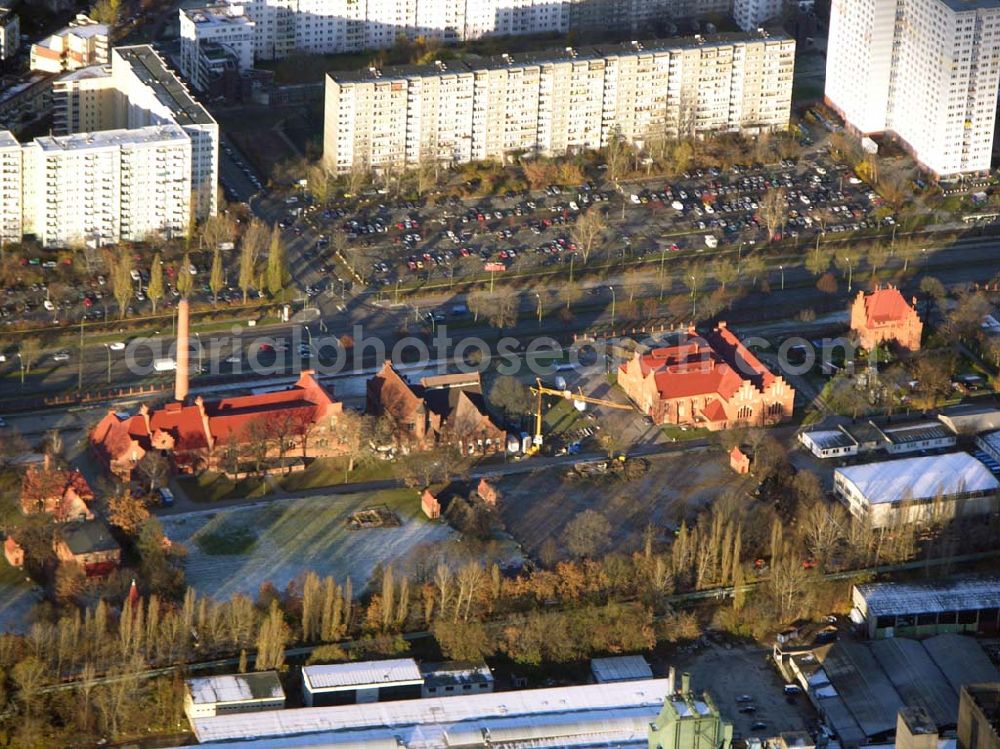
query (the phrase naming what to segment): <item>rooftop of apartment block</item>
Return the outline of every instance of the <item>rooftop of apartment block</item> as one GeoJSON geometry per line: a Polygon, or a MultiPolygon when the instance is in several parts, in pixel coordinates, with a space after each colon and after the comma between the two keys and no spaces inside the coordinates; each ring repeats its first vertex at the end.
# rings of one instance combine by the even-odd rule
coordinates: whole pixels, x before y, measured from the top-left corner
{"type": "Polygon", "coordinates": [[[187,88],[173,71],[169,69],[161,56],[149,45],[137,45],[114,48],[114,53],[129,65],[139,79],[153,90],[158,100],[169,108],[178,124],[182,126],[215,124],[214,120],[203,106],[194,100],[187,88]]]}
{"type": "Polygon", "coordinates": [[[471,57],[465,60],[448,60],[422,65],[409,65],[389,66],[382,68],[370,67],[353,71],[338,71],[329,73],[330,78],[339,83],[369,82],[381,79],[396,79],[421,76],[437,75],[449,72],[459,74],[510,67],[539,65],[571,61],[596,61],[623,55],[636,55],[685,50],[713,46],[717,47],[761,41],[785,42],[792,40],[784,34],[765,32],[735,32],[660,40],[633,41],[614,45],[590,45],[576,49],[572,47],[544,50],[532,53],[504,54],[487,57],[471,57]]]}

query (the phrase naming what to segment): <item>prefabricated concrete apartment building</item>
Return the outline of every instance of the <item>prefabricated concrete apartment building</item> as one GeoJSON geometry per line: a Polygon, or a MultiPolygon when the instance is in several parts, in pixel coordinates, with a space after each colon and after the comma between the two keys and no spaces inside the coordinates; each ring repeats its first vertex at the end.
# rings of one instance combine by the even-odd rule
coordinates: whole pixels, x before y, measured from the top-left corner
{"type": "Polygon", "coordinates": [[[355,169],[396,170],[424,163],[448,164],[507,157],[512,154],[554,156],[607,146],[616,135],[639,146],[664,139],[718,132],[756,133],[786,129],[789,123],[795,44],[792,38],[760,32],[558,50],[529,55],[506,55],[467,62],[457,61],[329,74],[326,79],[324,131],[324,161],[331,171],[344,174],[355,169]]]}

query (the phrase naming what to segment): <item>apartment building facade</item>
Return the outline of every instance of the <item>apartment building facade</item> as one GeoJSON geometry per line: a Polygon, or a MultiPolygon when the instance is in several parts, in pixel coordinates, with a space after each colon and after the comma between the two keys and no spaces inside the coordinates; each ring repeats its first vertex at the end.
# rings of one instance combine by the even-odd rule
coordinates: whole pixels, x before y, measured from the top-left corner
{"type": "Polygon", "coordinates": [[[723,132],[753,133],[787,128],[789,121],[795,42],[785,36],[737,34],[708,39],[700,37],[650,44],[639,43],[546,53],[535,56],[503,56],[469,63],[440,63],[326,76],[324,159],[329,169],[342,174],[353,169],[403,169],[428,160],[439,163],[461,163],[473,160],[500,159],[519,153],[553,156],[606,146],[615,133],[641,147],[655,139],[723,132]]]}
{"type": "Polygon", "coordinates": [[[733,0],[224,0],[231,6],[239,6],[254,23],[254,52],[256,59],[279,59],[295,52],[322,54],[352,52],[391,47],[400,36],[413,40],[420,36],[447,42],[456,42],[490,36],[537,34],[564,34],[572,30],[588,31],[609,30],[642,33],[669,19],[731,12],[733,0]]]}
{"type": "Polygon", "coordinates": [[[73,22],[67,27],[37,43],[32,45],[30,52],[30,68],[35,71],[53,73],[77,70],[86,66],[106,64],[109,60],[109,29],[107,25],[98,23],[83,14],[78,14],[73,22]]]}
{"type": "Polygon", "coordinates": [[[190,141],[180,126],[169,124],[129,130],[125,129],[37,138],[24,148],[24,231],[35,235],[47,247],[91,241],[101,246],[123,240],[140,241],[153,232],[169,236],[183,234],[188,226],[191,189],[190,141]]]}
{"type": "Polygon", "coordinates": [[[941,177],[986,172],[990,169],[1000,73],[1000,4],[994,0],[832,0],[825,98],[852,129],[864,134],[889,133],[899,138],[926,169],[941,177]]]}
{"type": "Polygon", "coordinates": [[[63,75],[52,82],[53,135],[68,135],[73,133],[106,130],[115,128],[117,90],[114,88],[110,64],[84,68],[63,75]]]}
{"type": "Polygon", "coordinates": [[[251,69],[254,59],[254,35],[255,23],[245,13],[244,6],[238,5],[217,4],[200,8],[180,9],[180,71],[197,91],[207,90],[210,81],[229,65],[239,70],[251,69]]]}
{"type": "Polygon", "coordinates": [[[4,239],[20,239],[23,234],[34,234],[45,247],[58,247],[87,242],[97,246],[124,241],[141,241],[153,233],[169,236],[182,236],[188,231],[192,210],[199,219],[214,214],[216,207],[219,128],[149,45],[115,48],[110,65],[84,69],[63,77],[55,87],[55,125],[60,132],[20,145],[10,133],[0,130],[0,225],[4,239]]]}
{"type": "Polygon", "coordinates": [[[19,17],[10,7],[0,6],[0,63],[5,63],[16,56],[20,43],[20,24],[19,17]]]}

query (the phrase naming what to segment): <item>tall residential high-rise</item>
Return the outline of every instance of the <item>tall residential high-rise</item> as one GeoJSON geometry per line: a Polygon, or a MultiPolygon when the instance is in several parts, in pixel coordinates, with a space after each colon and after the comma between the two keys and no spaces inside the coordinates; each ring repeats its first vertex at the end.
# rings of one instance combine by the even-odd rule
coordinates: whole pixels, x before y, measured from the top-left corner
{"type": "Polygon", "coordinates": [[[401,169],[424,162],[459,163],[525,153],[550,156],[606,146],[615,133],[640,146],[661,139],[715,132],[755,133],[786,128],[789,122],[795,41],[763,33],[643,43],[481,59],[475,61],[333,73],[326,79],[324,159],[329,169],[342,174],[353,169],[401,169]]]}
{"type": "Polygon", "coordinates": [[[44,246],[64,246],[84,242],[100,245],[142,240],[152,233],[179,236],[188,231],[192,214],[202,219],[216,212],[219,135],[217,123],[192,97],[150,45],[114,48],[110,66],[97,66],[69,73],[54,85],[57,133],[20,145],[7,131],[0,131],[0,230],[4,239],[20,239],[23,234],[35,234],[44,246]]]}
{"type": "Polygon", "coordinates": [[[208,88],[211,81],[229,67],[242,70],[252,67],[254,59],[254,21],[246,16],[243,6],[218,3],[204,7],[180,10],[180,71],[196,90],[202,91],[208,88]]]}
{"type": "Polygon", "coordinates": [[[924,167],[939,176],[986,172],[990,169],[1000,72],[1000,2],[996,0],[832,0],[825,98],[853,130],[864,134],[891,133],[901,140],[924,167]]]}
{"type": "MultiPolygon", "coordinates": [[[[296,52],[326,54],[392,47],[400,36],[412,40],[420,36],[449,43],[491,36],[538,34],[564,34],[572,30],[625,32],[636,35],[652,31],[671,18],[683,18],[731,12],[733,0],[221,0],[230,6],[240,7],[253,22],[254,52],[256,59],[268,60],[281,58],[296,52]]],[[[210,29],[183,20],[196,11],[181,10],[181,38],[192,40],[210,36],[210,29]]]]}

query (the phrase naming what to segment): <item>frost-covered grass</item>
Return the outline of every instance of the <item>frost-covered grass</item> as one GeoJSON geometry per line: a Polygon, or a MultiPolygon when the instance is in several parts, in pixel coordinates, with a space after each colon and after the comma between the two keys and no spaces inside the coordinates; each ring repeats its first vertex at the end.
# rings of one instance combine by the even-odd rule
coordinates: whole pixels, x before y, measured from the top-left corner
{"type": "Polygon", "coordinates": [[[185,566],[188,581],[199,593],[222,599],[236,593],[256,594],[262,583],[270,582],[280,589],[309,570],[344,581],[349,575],[357,592],[365,585],[376,565],[402,559],[418,544],[442,542],[458,536],[445,524],[426,520],[420,511],[417,492],[410,488],[365,494],[333,495],[290,500],[271,500],[218,511],[209,510],[162,517],[164,530],[171,539],[184,545],[188,551],[185,566]],[[399,515],[400,527],[350,531],[346,522],[352,512],[374,505],[385,505],[399,515]],[[253,543],[238,550],[252,538],[253,543]]]}

